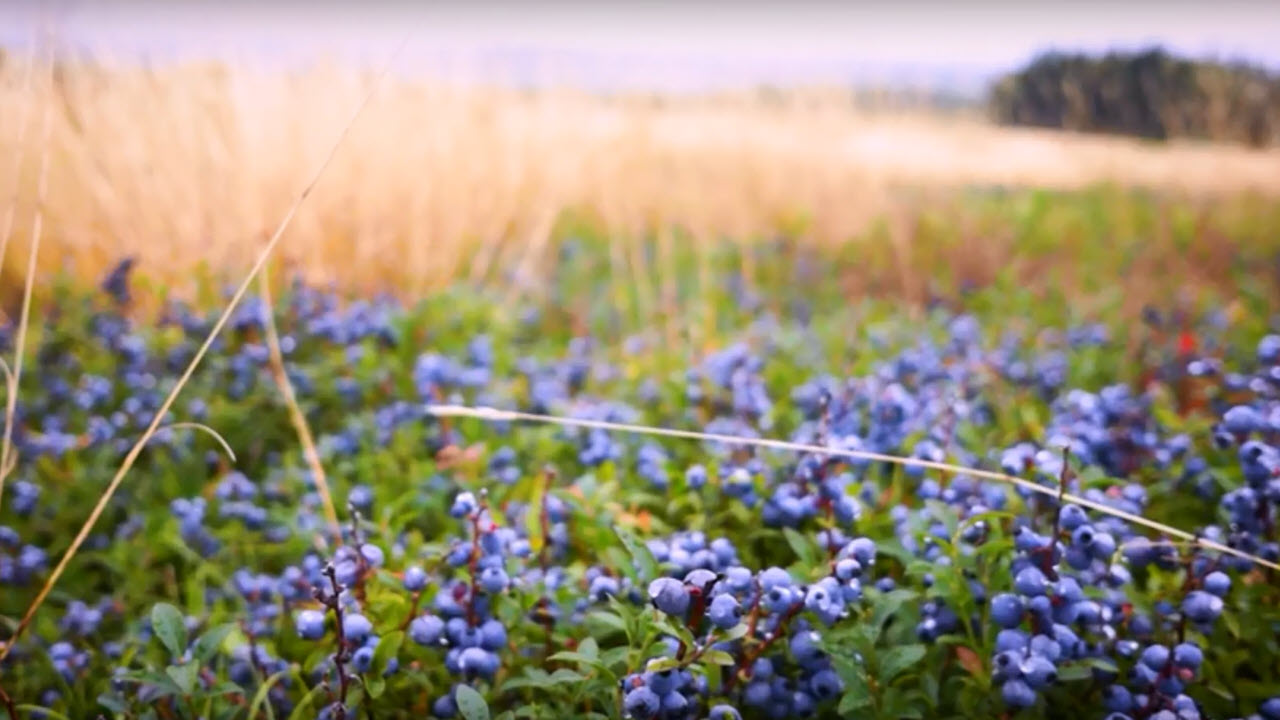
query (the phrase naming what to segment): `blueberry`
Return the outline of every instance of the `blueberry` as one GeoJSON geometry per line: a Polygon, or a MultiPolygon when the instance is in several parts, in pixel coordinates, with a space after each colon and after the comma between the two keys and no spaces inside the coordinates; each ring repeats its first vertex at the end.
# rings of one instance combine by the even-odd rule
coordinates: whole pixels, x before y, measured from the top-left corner
{"type": "Polygon", "coordinates": [[[372,491],[368,486],[362,485],[355,485],[348,491],[347,500],[349,504],[362,511],[368,511],[372,504],[373,500],[373,495],[372,491]]]}
{"type": "Polygon", "coordinates": [[[1056,668],[1051,660],[1039,655],[1032,655],[1022,663],[1020,670],[1022,677],[1030,687],[1039,690],[1055,682],[1057,678],[1056,668]]]}
{"type": "Polygon", "coordinates": [[[1036,696],[1035,692],[1029,684],[1023,680],[1015,678],[1005,681],[1001,689],[1001,694],[1006,704],[1012,708],[1025,708],[1035,704],[1036,696]]]}
{"type": "Polygon", "coordinates": [[[295,624],[298,635],[302,638],[308,640],[317,640],[324,636],[325,628],[325,613],[317,610],[308,609],[299,612],[295,620],[295,624]]]}
{"type": "Polygon", "coordinates": [[[457,713],[457,706],[452,691],[437,698],[432,705],[432,715],[438,718],[446,719],[453,718],[457,713]]]}
{"type": "Polygon", "coordinates": [[[1087,547],[1093,542],[1095,535],[1094,528],[1090,525],[1086,524],[1082,524],[1075,529],[1072,533],[1072,542],[1074,545],[1087,547]]]}
{"type": "Polygon", "coordinates": [[[1011,650],[1008,650],[997,653],[993,660],[993,671],[996,676],[1001,679],[1014,679],[1020,677],[1021,673],[1021,661],[1022,657],[1020,652],[1011,650]]]}
{"type": "Polygon", "coordinates": [[[723,594],[716,596],[711,602],[707,612],[708,618],[713,625],[722,629],[728,629],[737,625],[741,617],[742,609],[737,599],[731,595],[723,594]]]}
{"type": "Polygon", "coordinates": [[[996,639],[996,648],[997,652],[1011,651],[1021,651],[1027,647],[1029,641],[1027,633],[1020,630],[1012,629],[998,631],[996,639]]]}
{"type": "Polygon", "coordinates": [[[372,624],[364,615],[356,613],[345,614],[343,621],[343,631],[344,637],[348,642],[359,643],[363,642],[372,632],[372,624]]]}
{"type": "Polygon", "coordinates": [[[499,663],[498,656],[479,647],[466,647],[458,657],[458,666],[464,676],[475,676],[490,678],[496,673],[499,663]]]}
{"type": "Polygon", "coordinates": [[[1018,596],[1007,593],[1001,593],[992,598],[990,606],[991,619],[1002,628],[1014,628],[1021,624],[1024,608],[1023,602],[1018,596]]]}
{"type": "Polygon", "coordinates": [[[373,647],[367,645],[358,649],[352,656],[352,664],[356,671],[362,673],[366,672],[371,668],[375,650],[373,647]]]}
{"type": "Polygon", "coordinates": [[[505,571],[500,568],[494,567],[487,567],[480,573],[479,584],[484,591],[493,594],[503,592],[508,587],[509,579],[505,571]]]}
{"type": "Polygon", "coordinates": [[[643,720],[655,717],[661,708],[661,698],[647,687],[641,686],[627,691],[623,701],[624,714],[628,717],[643,720]]]}
{"type": "Polygon", "coordinates": [[[381,567],[385,560],[385,556],[381,548],[373,544],[365,543],[360,548],[360,553],[365,562],[371,567],[381,567]]]}
{"type": "Polygon", "coordinates": [[[789,585],[778,585],[765,592],[762,599],[762,605],[770,612],[776,614],[784,613],[799,601],[803,599],[796,590],[795,594],[789,585]]]}
{"type": "Polygon", "coordinates": [[[815,673],[808,683],[814,697],[820,702],[836,697],[843,691],[843,684],[839,676],[833,670],[827,669],[815,673]]]}
{"type": "Polygon", "coordinates": [[[1133,698],[1129,690],[1122,685],[1111,684],[1104,687],[1102,691],[1102,698],[1104,707],[1108,710],[1114,712],[1121,713],[1130,711],[1134,706],[1133,698]]]}
{"type": "Polygon", "coordinates": [[[1242,405],[1237,405],[1227,410],[1223,417],[1222,426],[1229,432],[1239,435],[1246,435],[1263,426],[1263,418],[1253,407],[1242,405]]]}
{"type": "Polygon", "coordinates": [[[851,579],[860,577],[862,574],[862,566],[855,558],[843,558],[836,563],[835,570],[835,576],[842,581],[846,581],[851,579]]]}
{"type": "Polygon", "coordinates": [[[416,618],[411,622],[408,629],[410,638],[419,645],[430,646],[438,644],[444,632],[445,624],[439,617],[432,615],[424,615],[416,618]]]}
{"type": "Polygon", "coordinates": [[[852,557],[865,567],[867,567],[874,564],[876,552],[877,548],[875,542],[866,537],[859,537],[850,542],[847,548],[852,557]]]}
{"type": "Polygon", "coordinates": [[[689,703],[683,694],[672,690],[661,697],[661,709],[664,715],[675,717],[680,717],[687,710],[689,703]]]}
{"type": "Polygon", "coordinates": [[[424,589],[428,581],[428,577],[425,571],[419,566],[411,566],[404,571],[403,582],[405,589],[411,592],[418,592],[424,589]]]}
{"type": "Polygon", "coordinates": [[[461,518],[468,517],[476,511],[478,504],[474,494],[465,491],[459,493],[455,498],[450,509],[450,516],[457,518],[461,518]]]}
{"type": "Polygon", "coordinates": [[[1220,615],[1223,609],[1223,602],[1221,598],[1201,590],[1194,590],[1189,593],[1183,602],[1182,609],[1192,621],[1201,624],[1211,623],[1220,615]]]}
{"type": "Polygon", "coordinates": [[[650,583],[648,590],[649,599],[657,609],[669,615],[680,617],[687,611],[690,603],[690,594],[685,585],[676,579],[664,577],[657,579],[650,583]]]}
{"type": "Polygon", "coordinates": [[[772,689],[769,682],[765,680],[753,680],[746,687],[743,693],[743,702],[750,707],[761,708],[767,706],[770,702],[772,698],[772,689]]]}
{"type": "Polygon", "coordinates": [[[1140,661],[1145,665],[1153,670],[1159,671],[1164,669],[1170,658],[1170,652],[1167,647],[1160,645],[1151,645],[1144,649],[1140,657],[1140,661]]]}
{"type": "Polygon", "coordinates": [[[1189,642],[1183,642],[1174,647],[1172,656],[1174,664],[1179,667],[1195,671],[1199,669],[1203,662],[1203,653],[1197,645],[1189,642]]]}
{"type": "Polygon", "coordinates": [[[480,628],[480,646],[487,650],[494,651],[498,651],[506,647],[507,641],[507,632],[505,626],[499,621],[495,619],[491,619],[484,622],[480,628]]]}
{"type": "Polygon", "coordinates": [[[742,720],[742,716],[738,710],[730,705],[720,704],[712,707],[709,712],[708,716],[708,720],[742,720]]]}
{"type": "Polygon", "coordinates": [[[1220,571],[1214,571],[1205,576],[1203,580],[1203,586],[1204,590],[1218,597],[1225,597],[1229,591],[1231,586],[1231,581],[1229,576],[1220,571]]]}
{"type": "Polygon", "coordinates": [[[1062,528],[1068,531],[1073,531],[1087,522],[1087,515],[1083,509],[1079,506],[1074,504],[1067,504],[1062,507],[1059,519],[1060,524],[1062,528]]]}
{"type": "Polygon", "coordinates": [[[1032,597],[1044,594],[1048,583],[1043,573],[1036,567],[1027,567],[1019,571],[1015,578],[1014,585],[1016,591],[1022,595],[1032,597]]]}
{"type": "Polygon", "coordinates": [[[1096,558],[1102,560],[1108,560],[1114,555],[1117,546],[1114,537],[1109,533],[1096,533],[1093,537],[1088,547],[1091,554],[1096,558]]]}

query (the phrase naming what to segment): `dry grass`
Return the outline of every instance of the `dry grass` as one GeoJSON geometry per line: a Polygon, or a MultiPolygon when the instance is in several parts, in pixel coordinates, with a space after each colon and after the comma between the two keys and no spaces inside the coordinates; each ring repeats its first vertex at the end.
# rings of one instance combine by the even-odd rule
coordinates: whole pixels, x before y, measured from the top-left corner
{"type": "MultiPolygon", "coordinates": [[[[557,221],[568,213],[591,218],[623,238],[674,225],[696,238],[769,236],[783,229],[811,243],[841,244],[886,217],[894,243],[907,244],[919,193],[977,184],[1074,188],[1101,182],[1147,186],[1201,197],[1246,191],[1280,195],[1280,152],[1186,143],[1157,146],[1133,141],[991,127],[977,119],[877,115],[853,110],[846,97],[828,92],[783,97],[601,98],[570,91],[523,92],[392,80],[376,97],[292,228],[281,259],[314,280],[363,291],[392,288],[415,294],[462,275],[480,280],[508,273],[532,282],[557,221]]],[[[316,164],[371,78],[331,68],[289,75],[226,67],[192,67],[147,71],[70,63],[60,66],[55,82],[23,92],[24,60],[11,58],[0,67],[0,107],[53,100],[57,109],[51,138],[53,163],[40,268],[94,279],[124,254],[138,256],[143,273],[183,292],[192,269],[204,265],[238,278],[308,169],[316,164]]],[[[35,153],[28,146],[20,176],[16,258],[25,255],[36,188],[35,153]]],[[[0,157],[22,152],[19,123],[14,114],[1,113],[0,157]]],[[[11,195],[13,177],[0,177],[0,198],[11,195]]]]}

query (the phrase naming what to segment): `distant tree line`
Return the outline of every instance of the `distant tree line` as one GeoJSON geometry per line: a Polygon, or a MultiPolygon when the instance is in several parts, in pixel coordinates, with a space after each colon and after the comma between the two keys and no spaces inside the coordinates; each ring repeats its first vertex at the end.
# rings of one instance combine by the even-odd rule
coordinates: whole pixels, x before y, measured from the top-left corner
{"type": "Polygon", "coordinates": [[[1157,48],[1139,52],[1111,53],[1101,57],[1053,52],[1041,55],[1022,70],[1006,76],[995,85],[989,97],[989,109],[997,123],[1055,128],[1087,132],[1116,133],[1156,139],[1197,138],[1240,142],[1255,146],[1280,144],[1280,76],[1250,64],[1187,60],[1157,48]]]}

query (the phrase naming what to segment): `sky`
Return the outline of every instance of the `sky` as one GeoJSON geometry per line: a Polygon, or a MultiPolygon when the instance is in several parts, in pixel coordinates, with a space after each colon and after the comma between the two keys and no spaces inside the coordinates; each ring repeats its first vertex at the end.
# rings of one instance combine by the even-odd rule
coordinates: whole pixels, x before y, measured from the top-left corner
{"type": "Polygon", "coordinates": [[[333,58],[379,64],[404,37],[408,43],[396,62],[406,68],[488,79],[533,82],[550,79],[596,85],[636,85],[662,88],[771,83],[889,82],[968,91],[1046,49],[1079,50],[1131,49],[1157,44],[1191,55],[1245,59],[1280,69],[1280,1],[1128,2],[1004,0],[867,2],[799,0],[789,3],[688,1],[514,2],[277,2],[118,0],[0,0],[0,42],[10,46],[29,43],[38,27],[51,27],[60,43],[117,59],[207,57],[268,63],[333,58]]]}

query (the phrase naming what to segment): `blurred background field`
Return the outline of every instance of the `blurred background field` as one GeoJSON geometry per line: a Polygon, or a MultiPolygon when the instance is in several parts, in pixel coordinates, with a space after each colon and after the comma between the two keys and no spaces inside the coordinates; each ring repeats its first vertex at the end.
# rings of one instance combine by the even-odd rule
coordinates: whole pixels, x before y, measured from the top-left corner
{"type": "MultiPolygon", "coordinates": [[[[669,278],[705,264],[694,276],[710,278],[730,261],[748,286],[764,281],[779,252],[811,255],[830,284],[848,297],[877,293],[919,302],[1000,281],[1074,299],[1086,308],[1121,300],[1128,309],[1193,288],[1233,290],[1242,283],[1271,298],[1280,272],[1280,153],[1262,120],[1240,129],[1232,119],[1267,117],[1278,85],[1262,70],[1187,64],[1160,53],[1098,60],[1051,54],[981,93],[956,96],[890,86],[777,84],[672,90],[623,85],[608,89],[553,82],[519,85],[394,74],[384,81],[290,231],[277,260],[292,274],[358,294],[386,291],[414,298],[458,280],[490,286],[512,301],[549,295],[549,275],[567,239],[602,252],[601,280],[631,283],[629,308],[638,320],[674,310],[669,278]],[[1166,141],[1102,134],[1099,129],[1171,138],[1166,141]],[[1120,112],[1105,105],[1108,97],[1128,99],[1120,112]]],[[[15,48],[0,63],[1,198],[12,199],[13,233],[0,276],[5,312],[13,314],[36,215],[39,167],[48,152],[50,186],[42,208],[41,279],[93,282],[124,256],[137,258],[139,275],[159,291],[139,298],[144,308],[161,295],[195,298],[201,279],[215,284],[241,274],[374,79],[365,66],[319,61],[285,66],[220,59],[184,59],[144,64],[62,50],[51,69],[41,53],[15,48]]]]}

